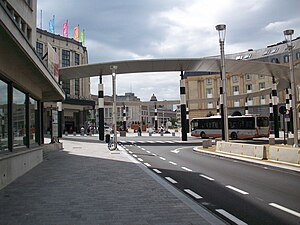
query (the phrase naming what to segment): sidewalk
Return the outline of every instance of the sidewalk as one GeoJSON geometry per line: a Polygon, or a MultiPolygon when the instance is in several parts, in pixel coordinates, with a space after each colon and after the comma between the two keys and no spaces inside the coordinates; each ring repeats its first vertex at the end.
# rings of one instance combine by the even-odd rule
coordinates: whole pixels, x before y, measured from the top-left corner
{"type": "Polygon", "coordinates": [[[118,154],[108,151],[106,144],[98,143],[75,142],[63,139],[64,150],[47,153],[42,163],[0,191],[0,224],[110,224],[156,224],[176,224],[180,225],[187,224],[225,224],[199,205],[142,165],[132,160],[126,152],[121,150],[118,154]]]}

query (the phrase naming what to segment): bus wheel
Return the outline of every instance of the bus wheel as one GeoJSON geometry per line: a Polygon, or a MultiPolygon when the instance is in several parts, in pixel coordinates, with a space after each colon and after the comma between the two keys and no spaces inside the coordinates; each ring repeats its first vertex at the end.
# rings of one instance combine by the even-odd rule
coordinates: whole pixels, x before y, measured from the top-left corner
{"type": "Polygon", "coordinates": [[[231,134],[231,139],[236,140],[237,138],[237,133],[233,132],[231,134]]]}
{"type": "Polygon", "coordinates": [[[205,132],[201,132],[200,136],[203,140],[206,136],[205,132]]]}

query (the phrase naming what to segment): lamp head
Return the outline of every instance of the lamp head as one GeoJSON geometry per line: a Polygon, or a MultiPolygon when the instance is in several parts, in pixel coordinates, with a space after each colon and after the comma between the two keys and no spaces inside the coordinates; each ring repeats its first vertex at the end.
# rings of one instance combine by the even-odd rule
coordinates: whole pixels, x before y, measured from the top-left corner
{"type": "Polygon", "coordinates": [[[219,34],[219,41],[225,41],[226,27],[226,25],[224,24],[218,24],[220,25],[216,25],[216,27],[215,27],[219,34]]]}
{"type": "Polygon", "coordinates": [[[294,34],[294,30],[293,29],[290,29],[286,30],[283,32],[285,37],[286,42],[288,47],[291,47],[292,45],[291,40],[292,42],[292,35],[294,34]]]}

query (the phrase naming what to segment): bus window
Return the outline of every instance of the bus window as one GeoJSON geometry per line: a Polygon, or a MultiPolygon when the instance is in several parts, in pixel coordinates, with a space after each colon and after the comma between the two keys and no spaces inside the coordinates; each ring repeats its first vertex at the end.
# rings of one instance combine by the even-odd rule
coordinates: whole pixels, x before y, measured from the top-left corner
{"type": "Polygon", "coordinates": [[[269,121],[268,117],[257,117],[257,126],[260,127],[268,127],[269,125],[269,121]]]}

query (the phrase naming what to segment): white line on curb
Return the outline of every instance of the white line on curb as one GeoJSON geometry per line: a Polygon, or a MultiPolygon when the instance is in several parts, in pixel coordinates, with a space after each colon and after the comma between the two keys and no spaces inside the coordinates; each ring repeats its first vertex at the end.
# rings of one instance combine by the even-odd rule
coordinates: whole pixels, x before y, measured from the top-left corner
{"type": "Polygon", "coordinates": [[[143,162],[143,159],[139,158],[136,158],[141,162],[143,162]]]}
{"type": "Polygon", "coordinates": [[[161,171],[157,169],[153,169],[153,171],[159,174],[162,173],[161,171]]]}
{"type": "Polygon", "coordinates": [[[148,167],[151,167],[151,164],[147,163],[143,163],[148,167]]]}
{"type": "Polygon", "coordinates": [[[275,203],[269,203],[269,205],[281,210],[291,214],[295,216],[300,217],[300,213],[295,211],[282,206],[275,203]]]}
{"type": "Polygon", "coordinates": [[[234,216],[222,209],[216,209],[216,211],[232,221],[238,225],[246,225],[248,224],[242,221],[236,217],[234,216]]]}
{"type": "Polygon", "coordinates": [[[210,177],[206,176],[202,174],[200,174],[200,176],[208,180],[213,181],[214,181],[214,179],[210,177]]]}
{"type": "Polygon", "coordinates": [[[235,191],[244,195],[248,195],[249,193],[234,187],[229,185],[225,186],[230,189],[235,191]]]}
{"type": "Polygon", "coordinates": [[[170,182],[174,184],[177,183],[178,183],[178,182],[170,177],[165,177],[165,179],[166,179],[170,182]]]}
{"type": "Polygon", "coordinates": [[[131,151],[127,151],[131,154],[134,152],[131,151]]]}
{"type": "Polygon", "coordinates": [[[183,190],[192,196],[197,199],[201,199],[204,197],[202,197],[196,193],[189,189],[185,189],[183,190]]]}
{"type": "Polygon", "coordinates": [[[167,160],[165,158],[161,157],[159,158],[162,160],[167,160]]]}
{"type": "Polygon", "coordinates": [[[180,167],[183,169],[189,172],[193,171],[192,170],[186,167],[180,167]]]}
{"type": "Polygon", "coordinates": [[[178,164],[172,161],[169,161],[169,163],[173,165],[177,165],[178,164]]]}
{"type": "Polygon", "coordinates": [[[136,158],[138,156],[134,154],[132,156],[136,158]]]}

